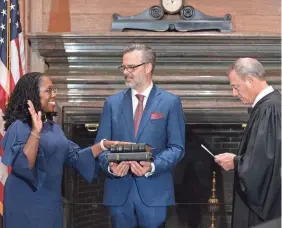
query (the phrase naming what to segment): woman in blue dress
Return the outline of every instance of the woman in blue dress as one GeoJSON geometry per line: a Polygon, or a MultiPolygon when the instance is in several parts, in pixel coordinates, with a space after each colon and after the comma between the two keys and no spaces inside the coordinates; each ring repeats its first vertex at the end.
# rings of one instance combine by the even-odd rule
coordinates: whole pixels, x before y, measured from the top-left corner
{"type": "Polygon", "coordinates": [[[81,150],[78,145],[68,140],[59,126],[53,121],[56,92],[50,78],[40,73],[26,73],[17,83],[4,113],[5,127],[6,133],[2,142],[4,153],[2,159],[3,165],[12,166],[12,170],[6,181],[4,189],[4,228],[63,228],[63,214],[61,192],[61,183],[63,171],[63,166],[67,163],[77,170],[87,181],[91,182],[96,175],[99,167],[98,161],[95,158],[103,152],[102,148],[105,149],[116,143],[112,141],[103,141],[104,145],[96,144],[81,150]]]}

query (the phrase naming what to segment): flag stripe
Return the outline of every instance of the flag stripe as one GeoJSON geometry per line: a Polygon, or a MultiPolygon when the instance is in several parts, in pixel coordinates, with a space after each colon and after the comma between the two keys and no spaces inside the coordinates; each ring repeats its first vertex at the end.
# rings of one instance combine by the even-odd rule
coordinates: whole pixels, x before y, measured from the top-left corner
{"type": "Polygon", "coordinates": [[[19,36],[18,40],[19,44],[17,45],[18,49],[18,53],[20,61],[19,60],[20,70],[20,75],[22,76],[25,72],[25,59],[24,42],[24,37],[22,31],[20,34],[19,32],[19,36]]]}
{"type": "MultiPolygon", "coordinates": [[[[5,93],[8,93],[7,88],[7,69],[6,67],[0,59],[0,76],[1,74],[0,81],[0,85],[4,90],[5,93]]],[[[4,97],[0,97],[1,99],[5,99],[4,97]]]]}
{"type": "Polygon", "coordinates": [[[12,77],[14,82],[17,82],[20,76],[20,70],[19,61],[18,50],[16,42],[16,40],[18,40],[19,39],[15,39],[11,41],[11,53],[18,53],[16,54],[11,55],[11,71],[12,77]]]}
{"type": "MultiPolygon", "coordinates": [[[[4,134],[4,122],[2,117],[3,115],[3,110],[4,109],[0,108],[0,140],[3,138],[4,134]]],[[[1,158],[2,154],[0,151],[0,156],[1,158]]],[[[1,147],[0,145],[0,149],[1,151],[1,147]]]]}

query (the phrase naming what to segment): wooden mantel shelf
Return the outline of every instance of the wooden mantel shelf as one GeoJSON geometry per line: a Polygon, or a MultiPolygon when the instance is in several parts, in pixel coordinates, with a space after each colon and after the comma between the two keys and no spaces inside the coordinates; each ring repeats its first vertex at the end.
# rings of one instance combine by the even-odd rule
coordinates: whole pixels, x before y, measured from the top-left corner
{"type": "Polygon", "coordinates": [[[225,73],[229,65],[238,57],[253,57],[262,62],[266,69],[269,81],[275,88],[280,89],[281,80],[280,76],[281,70],[281,37],[276,35],[258,34],[212,33],[159,33],[126,32],[122,33],[84,34],[49,34],[29,34],[28,38],[33,49],[38,51],[49,67],[48,74],[59,89],[57,97],[60,106],[69,122],[92,122],[98,120],[104,100],[108,96],[125,88],[122,75],[116,69],[121,64],[122,48],[129,43],[136,42],[144,43],[153,47],[157,54],[157,63],[154,78],[157,85],[181,97],[185,114],[189,123],[244,123],[248,117],[247,106],[241,104],[237,99],[233,97],[225,73]]]}
{"type": "Polygon", "coordinates": [[[165,36],[172,37],[189,37],[193,36],[200,37],[210,37],[208,36],[217,37],[246,37],[244,38],[253,37],[275,37],[277,38],[282,37],[276,34],[268,33],[232,33],[210,32],[144,32],[138,31],[132,32],[115,32],[93,33],[53,33],[49,32],[47,33],[43,33],[27,34],[27,37],[55,37],[53,36],[62,37],[90,37],[109,36],[114,37],[118,36],[125,37],[135,36],[146,37],[156,36],[161,37],[165,36]]]}

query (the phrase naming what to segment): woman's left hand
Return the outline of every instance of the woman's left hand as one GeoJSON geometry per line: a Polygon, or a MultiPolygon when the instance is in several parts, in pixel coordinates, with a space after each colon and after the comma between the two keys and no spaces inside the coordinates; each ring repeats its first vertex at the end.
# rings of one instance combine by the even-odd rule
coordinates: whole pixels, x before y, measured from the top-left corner
{"type": "Polygon", "coordinates": [[[105,147],[108,149],[110,149],[112,145],[117,145],[132,144],[136,144],[132,142],[117,141],[114,141],[106,140],[103,142],[105,147]]]}

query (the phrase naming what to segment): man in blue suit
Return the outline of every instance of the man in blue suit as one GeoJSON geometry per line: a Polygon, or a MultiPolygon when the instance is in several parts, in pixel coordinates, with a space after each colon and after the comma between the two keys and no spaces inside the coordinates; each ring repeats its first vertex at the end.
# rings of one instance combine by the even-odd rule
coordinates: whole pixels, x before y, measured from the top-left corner
{"type": "Polygon", "coordinates": [[[181,102],[178,97],[163,90],[155,86],[152,81],[152,77],[156,61],[156,55],[153,49],[140,44],[131,44],[124,49],[123,56],[123,62],[119,69],[124,75],[126,85],[130,88],[111,96],[106,99],[101,117],[99,130],[96,139],[103,146],[103,139],[134,142],[137,143],[146,143],[153,147],[153,162],[135,162],[135,161],[116,163],[108,163],[104,156],[110,151],[105,151],[100,157],[101,168],[107,173],[104,190],[104,204],[109,206],[112,220],[112,227],[123,228],[143,227],[152,228],[163,227],[166,219],[166,207],[174,204],[174,195],[173,170],[176,164],[182,159],[184,154],[185,132],[185,125],[181,102]]]}

